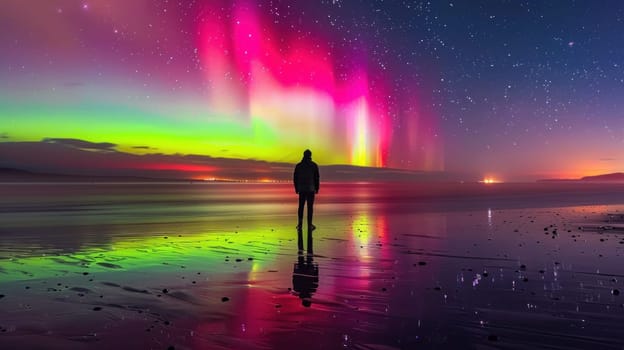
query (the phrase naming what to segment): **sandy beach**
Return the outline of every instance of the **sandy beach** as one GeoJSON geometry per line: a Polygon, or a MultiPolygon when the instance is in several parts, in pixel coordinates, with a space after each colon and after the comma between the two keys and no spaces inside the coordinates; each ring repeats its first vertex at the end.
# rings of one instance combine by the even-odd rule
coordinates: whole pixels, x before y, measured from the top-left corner
{"type": "Polygon", "coordinates": [[[470,184],[406,186],[401,184],[328,184],[322,188],[315,209],[316,231],[296,235],[296,197],[288,184],[2,184],[0,193],[0,347],[8,349],[174,349],[411,349],[415,348],[532,349],[620,349],[624,343],[620,325],[624,317],[624,271],[622,267],[624,186],[603,184],[470,184]]]}

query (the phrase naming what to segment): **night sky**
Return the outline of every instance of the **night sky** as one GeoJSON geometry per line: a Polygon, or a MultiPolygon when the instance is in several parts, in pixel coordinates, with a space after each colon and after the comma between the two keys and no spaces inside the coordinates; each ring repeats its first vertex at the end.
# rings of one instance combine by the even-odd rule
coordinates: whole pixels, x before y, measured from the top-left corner
{"type": "Polygon", "coordinates": [[[308,147],[319,164],[343,164],[446,172],[478,178],[491,177],[507,182],[557,177],[570,178],[624,170],[620,149],[624,146],[624,2],[612,1],[277,1],[5,0],[0,5],[0,166],[39,170],[140,168],[187,171],[194,177],[211,178],[220,165],[215,158],[296,163],[308,147]],[[69,157],[78,151],[98,157],[69,157]]]}

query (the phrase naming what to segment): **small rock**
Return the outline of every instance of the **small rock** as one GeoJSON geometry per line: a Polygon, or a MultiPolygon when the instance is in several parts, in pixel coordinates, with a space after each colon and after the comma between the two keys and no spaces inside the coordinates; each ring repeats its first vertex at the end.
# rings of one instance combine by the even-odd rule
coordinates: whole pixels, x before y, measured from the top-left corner
{"type": "Polygon", "coordinates": [[[163,289],[162,292],[163,294],[167,294],[169,292],[168,289],[164,288],[166,289],[163,289]]]}
{"type": "Polygon", "coordinates": [[[226,302],[230,300],[228,297],[222,297],[221,300],[222,302],[226,302]]]}
{"type": "Polygon", "coordinates": [[[617,289],[614,289],[611,291],[614,296],[618,296],[620,293],[621,292],[617,289]]]}
{"type": "Polygon", "coordinates": [[[500,338],[496,335],[488,335],[488,341],[498,341],[499,339],[500,338]]]}
{"type": "Polygon", "coordinates": [[[93,311],[100,311],[103,309],[100,307],[95,307],[94,306],[93,311]]]}
{"type": "Polygon", "coordinates": [[[427,264],[425,261],[420,261],[419,260],[418,265],[423,266],[427,264]]]}

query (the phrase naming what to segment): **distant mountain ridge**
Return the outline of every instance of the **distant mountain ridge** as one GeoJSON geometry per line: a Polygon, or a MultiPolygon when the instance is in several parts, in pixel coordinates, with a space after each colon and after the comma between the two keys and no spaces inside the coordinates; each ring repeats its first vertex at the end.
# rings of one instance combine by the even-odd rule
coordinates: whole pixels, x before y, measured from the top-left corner
{"type": "Polygon", "coordinates": [[[538,182],[624,182],[624,172],[617,172],[615,173],[603,174],[599,175],[587,176],[577,179],[546,179],[538,180],[538,182]]]}
{"type": "MultiPolygon", "coordinates": [[[[0,142],[0,182],[56,182],[75,181],[79,182],[140,181],[151,179],[158,181],[245,181],[276,182],[292,181],[294,162],[270,161],[248,158],[226,158],[197,154],[164,154],[148,149],[147,153],[137,154],[116,149],[114,144],[106,142],[91,142],[86,140],[45,138],[40,141],[0,142]]],[[[461,182],[477,182],[482,178],[479,174],[452,172],[439,169],[427,170],[383,168],[338,164],[319,164],[321,172],[321,181],[360,182],[372,181],[461,182]]]]}
{"type": "Polygon", "coordinates": [[[4,168],[0,167],[0,182],[85,182],[101,182],[150,181],[185,181],[185,179],[162,179],[145,177],[125,176],[107,176],[87,175],[65,174],[42,172],[35,172],[26,170],[11,168],[4,168]]]}
{"type": "MultiPolygon", "coordinates": [[[[321,167],[322,181],[356,181],[405,181],[428,182],[462,182],[459,175],[433,171],[429,172],[386,168],[372,168],[347,165],[326,165],[321,167]]],[[[138,182],[171,181],[175,182],[198,181],[203,180],[184,177],[179,174],[152,172],[150,176],[133,176],[118,174],[95,175],[91,174],[75,174],[51,172],[42,172],[12,168],[0,167],[0,182],[138,182]]],[[[288,164],[287,168],[275,170],[273,180],[280,182],[287,182],[292,181],[292,165],[288,164]]],[[[252,177],[248,179],[234,178],[227,180],[214,180],[220,182],[261,181],[252,177]]],[[[249,174],[253,176],[258,174],[249,174]]]]}
{"type": "Polygon", "coordinates": [[[581,178],[581,181],[619,181],[624,182],[624,173],[620,172],[616,172],[616,173],[605,174],[592,176],[586,176],[581,178]]]}

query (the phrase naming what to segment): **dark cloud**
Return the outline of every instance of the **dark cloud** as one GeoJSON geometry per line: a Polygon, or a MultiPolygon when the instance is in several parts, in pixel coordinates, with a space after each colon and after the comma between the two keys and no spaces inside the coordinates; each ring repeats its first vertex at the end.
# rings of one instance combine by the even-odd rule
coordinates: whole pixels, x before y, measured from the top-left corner
{"type": "Polygon", "coordinates": [[[138,149],[151,150],[155,150],[158,148],[154,148],[149,146],[133,146],[132,149],[138,149]]]}
{"type": "Polygon", "coordinates": [[[9,139],[8,133],[0,133],[0,139],[9,139]]]}
{"type": "Polygon", "coordinates": [[[614,161],[617,159],[615,158],[601,158],[598,160],[602,161],[606,161],[604,162],[610,161],[614,161]]]}
{"type": "Polygon", "coordinates": [[[45,138],[41,141],[45,143],[50,143],[59,144],[82,150],[93,151],[104,151],[106,152],[115,151],[116,144],[107,142],[95,143],[78,139],[64,138],[45,138]]]}

